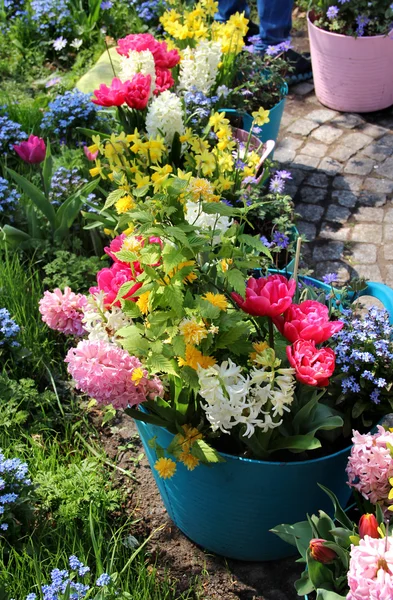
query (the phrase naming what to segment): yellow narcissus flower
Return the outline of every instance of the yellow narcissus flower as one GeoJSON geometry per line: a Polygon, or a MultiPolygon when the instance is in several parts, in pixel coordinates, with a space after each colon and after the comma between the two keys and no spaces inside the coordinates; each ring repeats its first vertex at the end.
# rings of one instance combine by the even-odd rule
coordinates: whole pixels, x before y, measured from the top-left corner
{"type": "Polygon", "coordinates": [[[150,179],[148,175],[146,176],[144,176],[140,173],[136,173],[135,176],[135,182],[137,185],[137,189],[145,186],[150,184],[150,179]]]}
{"type": "Polygon", "coordinates": [[[214,357],[208,356],[203,355],[200,351],[191,344],[186,344],[185,358],[179,357],[178,362],[179,366],[188,366],[193,369],[197,371],[198,366],[205,369],[215,365],[216,361],[214,357]]]}
{"type": "Polygon", "coordinates": [[[127,229],[122,232],[127,236],[132,234],[135,228],[133,224],[128,223],[128,225],[129,225],[127,229]]]}
{"type": "Polygon", "coordinates": [[[205,151],[200,154],[195,155],[195,159],[197,166],[197,168],[202,170],[202,173],[206,176],[212,175],[216,167],[216,160],[214,154],[207,151],[205,151]]]}
{"type": "Polygon", "coordinates": [[[157,136],[156,138],[152,138],[145,142],[144,146],[152,162],[158,162],[161,160],[162,156],[166,149],[163,137],[157,136]]]}
{"type": "Polygon", "coordinates": [[[183,452],[179,455],[179,461],[183,463],[186,466],[189,471],[193,471],[199,464],[200,460],[191,454],[192,453],[183,452]]]}
{"type": "Polygon", "coordinates": [[[267,342],[254,342],[253,345],[254,350],[255,348],[255,352],[250,353],[250,358],[253,362],[255,360],[258,354],[261,354],[265,350],[270,347],[269,346],[267,342]]]}
{"type": "Polygon", "coordinates": [[[181,143],[185,143],[190,142],[193,136],[193,132],[191,128],[187,127],[184,134],[180,136],[180,141],[181,143]]]}
{"type": "Polygon", "coordinates": [[[186,344],[198,344],[207,337],[208,333],[204,324],[202,323],[198,323],[195,317],[190,318],[192,319],[183,319],[179,325],[179,330],[182,336],[184,337],[186,344]]]}
{"type": "Polygon", "coordinates": [[[203,7],[205,11],[207,16],[211,16],[212,18],[218,11],[218,4],[219,3],[214,0],[201,0],[201,2],[200,2],[203,7]]]}
{"type": "Polygon", "coordinates": [[[207,301],[214,306],[219,308],[220,310],[225,311],[227,310],[228,306],[228,302],[226,298],[223,294],[215,294],[211,292],[207,292],[202,298],[207,301]]]}
{"type": "Polygon", "coordinates": [[[136,302],[136,304],[139,308],[142,314],[146,315],[149,311],[149,301],[150,291],[148,291],[141,294],[136,302]]]}
{"type": "Polygon", "coordinates": [[[223,259],[220,261],[221,267],[223,272],[227,272],[229,268],[229,266],[233,263],[233,259],[227,258],[229,259],[223,259]]]}
{"type": "Polygon", "coordinates": [[[176,463],[172,459],[166,458],[161,458],[156,461],[154,467],[158,473],[161,478],[165,479],[169,479],[175,474],[176,470],[176,463]]]}
{"type": "Polygon", "coordinates": [[[241,32],[242,36],[246,35],[248,31],[248,27],[249,19],[246,18],[244,12],[241,13],[237,12],[232,15],[227,22],[228,26],[232,28],[241,32]]]}
{"type": "Polygon", "coordinates": [[[215,112],[210,118],[208,124],[211,128],[212,126],[215,132],[216,131],[222,127],[224,126],[228,126],[229,125],[229,121],[226,117],[224,112],[215,112]]]}
{"type": "MultiPolygon", "coordinates": [[[[215,182],[216,187],[220,192],[230,190],[233,184],[233,183],[230,179],[220,176],[215,182]]],[[[228,170],[225,166],[224,169],[229,171],[233,163],[233,159],[230,164],[230,168],[228,170]]],[[[220,163],[220,159],[219,162],[219,166],[224,166],[220,163]]]]}
{"type": "Polygon", "coordinates": [[[115,207],[118,214],[122,214],[135,207],[135,203],[133,199],[130,195],[127,194],[115,203],[115,207]]]}
{"type": "Polygon", "coordinates": [[[151,177],[154,184],[154,192],[157,192],[161,187],[163,183],[167,180],[169,175],[173,170],[171,165],[165,165],[162,167],[150,167],[156,171],[151,177]]]}
{"type": "Polygon", "coordinates": [[[103,167],[101,166],[101,162],[98,158],[95,162],[96,166],[93,168],[89,170],[91,177],[95,177],[98,175],[99,175],[104,179],[106,178],[105,174],[103,172],[103,167]]]}
{"type": "Polygon", "coordinates": [[[252,112],[252,115],[254,119],[254,123],[258,126],[262,126],[265,124],[270,122],[270,118],[269,117],[270,111],[266,110],[262,107],[261,107],[256,111],[252,112]]]}

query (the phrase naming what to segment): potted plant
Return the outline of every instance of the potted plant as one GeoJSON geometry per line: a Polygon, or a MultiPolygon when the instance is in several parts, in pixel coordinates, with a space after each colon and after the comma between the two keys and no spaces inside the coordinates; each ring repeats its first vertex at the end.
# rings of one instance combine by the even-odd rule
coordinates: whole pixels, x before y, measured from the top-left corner
{"type": "MultiPolygon", "coordinates": [[[[346,295],[337,295],[330,284],[320,293],[304,282],[300,291],[295,278],[278,273],[250,278],[251,270],[271,264],[271,254],[258,236],[244,233],[252,206],[245,201],[235,207],[197,194],[200,182],[191,177],[169,175],[157,182],[156,192],[133,196],[133,205],[117,217],[113,229],[129,231],[115,238],[106,250],[115,263],[99,272],[90,297],[46,293],[41,305],[42,318],[53,328],[63,330],[75,320],[77,333],[82,325],[87,337],[67,353],[68,368],[79,389],[103,404],[112,404],[137,419],[139,430],[167,511],[184,533],[202,546],[226,556],[248,560],[273,559],[288,553],[287,546],[268,532],[284,515],[293,520],[318,508],[323,500],[316,481],[331,485],[343,503],[349,495],[343,474],[349,451],[345,427],[347,419],[366,430],[386,409],[391,393],[388,384],[382,386],[379,405],[369,399],[353,416],[350,411],[355,398],[367,400],[368,396],[336,385],[345,372],[344,349],[337,350],[334,336],[359,320],[345,313],[349,326],[341,319],[340,307],[347,302],[346,295]]],[[[380,369],[386,367],[388,346],[377,360],[380,369]]],[[[376,340],[384,345],[388,326],[385,322],[376,340]]]]}
{"type": "Polygon", "coordinates": [[[389,0],[379,0],[375,2],[368,2],[361,0],[350,0],[334,4],[330,1],[318,0],[311,3],[311,10],[308,14],[308,28],[313,72],[316,95],[321,103],[333,109],[346,112],[369,112],[383,109],[393,105],[393,42],[389,35],[393,19],[393,9],[389,0]]]}
{"type": "Polygon", "coordinates": [[[356,503],[344,511],[334,494],[324,487],[323,489],[332,500],[334,507],[334,520],[321,510],[318,515],[307,516],[307,520],[293,525],[279,525],[272,530],[284,540],[297,547],[301,557],[298,561],[306,564],[306,568],[301,577],[295,584],[298,595],[310,600],[365,600],[371,599],[383,600],[393,597],[393,538],[389,518],[392,509],[393,489],[393,462],[391,453],[393,440],[393,431],[379,426],[376,434],[362,435],[354,431],[353,445],[347,469],[349,485],[355,489],[356,503]]]}

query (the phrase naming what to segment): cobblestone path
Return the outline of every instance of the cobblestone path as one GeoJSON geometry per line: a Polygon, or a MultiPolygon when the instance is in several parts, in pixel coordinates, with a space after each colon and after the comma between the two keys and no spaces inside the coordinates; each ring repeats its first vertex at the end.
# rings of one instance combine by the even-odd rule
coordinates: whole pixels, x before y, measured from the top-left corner
{"type": "Polygon", "coordinates": [[[303,254],[305,264],[314,270],[316,277],[330,272],[339,272],[340,282],[346,282],[350,277],[363,277],[393,286],[393,114],[391,110],[371,115],[362,115],[336,112],[321,105],[316,98],[312,83],[302,83],[292,88],[287,100],[274,159],[292,172],[293,180],[285,189],[294,199],[299,231],[311,242],[305,245],[303,254]]]}

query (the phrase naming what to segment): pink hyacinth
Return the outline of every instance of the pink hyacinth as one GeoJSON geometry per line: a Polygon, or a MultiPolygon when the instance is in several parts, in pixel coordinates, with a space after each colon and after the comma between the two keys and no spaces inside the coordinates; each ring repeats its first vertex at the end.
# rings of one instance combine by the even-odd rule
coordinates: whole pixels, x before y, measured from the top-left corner
{"type": "Polygon", "coordinates": [[[42,320],[52,329],[59,331],[67,335],[82,336],[85,332],[82,322],[84,316],[82,308],[87,304],[87,298],[81,294],[76,294],[68,287],[65,288],[63,293],[58,287],[53,292],[45,291],[43,298],[39,302],[39,310],[42,316],[42,320]]]}
{"type": "Polygon", "coordinates": [[[389,483],[389,478],[393,477],[393,461],[387,444],[393,444],[393,433],[385,430],[382,426],[378,426],[378,433],[361,435],[359,432],[355,431],[352,439],[353,445],[346,470],[348,475],[348,484],[355,489],[374,504],[379,503],[385,511],[393,502],[387,499],[391,487],[389,483]]]}
{"type": "Polygon", "coordinates": [[[69,350],[65,360],[68,364],[68,371],[75,380],[77,388],[96,400],[100,404],[106,405],[111,404],[116,408],[138,405],[148,399],[153,399],[157,396],[163,396],[163,387],[161,381],[156,377],[149,379],[147,370],[142,368],[142,364],[137,357],[131,356],[124,350],[117,346],[104,341],[94,341],[82,340],[77,347],[69,350]],[[142,373],[138,372],[133,382],[133,374],[136,369],[141,369],[142,373]]]}
{"type": "Polygon", "coordinates": [[[348,583],[350,591],[347,596],[347,600],[391,600],[393,596],[393,537],[376,539],[366,535],[365,538],[360,540],[359,545],[351,547],[351,555],[348,576],[348,583]]]}

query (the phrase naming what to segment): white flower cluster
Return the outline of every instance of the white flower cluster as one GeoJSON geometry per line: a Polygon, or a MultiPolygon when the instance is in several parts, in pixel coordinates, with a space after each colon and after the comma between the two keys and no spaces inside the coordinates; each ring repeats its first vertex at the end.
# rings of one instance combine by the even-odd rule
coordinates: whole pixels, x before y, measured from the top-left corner
{"type": "Polygon", "coordinates": [[[274,421],[278,414],[282,417],[285,411],[289,412],[293,399],[295,386],[294,369],[279,369],[275,371],[268,371],[263,368],[254,368],[250,375],[244,376],[241,372],[241,368],[230,359],[206,369],[198,368],[198,376],[200,388],[199,393],[206,403],[201,403],[214,432],[219,429],[224,433],[228,433],[235,426],[239,424],[247,425],[244,436],[251,437],[257,428],[266,433],[269,429],[273,429],[281,425],[282,419],[274,421]]]}
{"type": "Polygon", "coordinates": [[[154,57],[150,50],[139,51],[141,52],[130,50],[128,56],[120,56],[120,72],[119,77],[123,83],[124,82],[132,79],[136,73],[140,73],[144,75],[150,75],[151,79],[150,98],[152,96],[156,86],[156,74],[154,57]]]}
{"type": "Polygon", "coordinates": [[[194,49],[189,47],[184,50],[182,60],[180,66],[179,89],[185,91],[197,90],[202,92],[207,95],[216,81],[218,71],[218,67],[222,59],[221,44],[218,42],[202,40],[198,44],[194,49]]]}
{"type": "Polygon", "coordinates": [[[180,98],[175,94],[167,90],[162,93],[153,99],[148,109],[146,120],[146,130],[149,136],[155,138],[160,134],[164,137],[167,144],[171,145],[176,132],[182,135],[185,130],[182,116],[183,112],[182,104],[180,98]]]}
{"type": "Polygon", "coordinates": [[[93,296],[89,296],[87,304],[83,309],[84,316],[83,321],[84,328],[88,333],[88,339],[91,341],[105,341],[115,343],[120,346],[120,338],[117,334],[118,330],[123,327],[132,324],[131,319],[127,318],[120,308],[114,306],[108,311],[104,306],[104,299],[105,293],[101,291],[93,296]]]}
{"type": "Polygon", "coordinates": [[[209,230],[214,231],[218,234],[213,236],[213,240],[214,246],[220,242],[220,234],[226,232],[231,225],[232,221],[228,217],[215,214],[211,214],[207,213],[202,210],[202,202],[197,202],[187,201],[185,205],[185,218],[187,222],[203,230],[209,230]]]}

